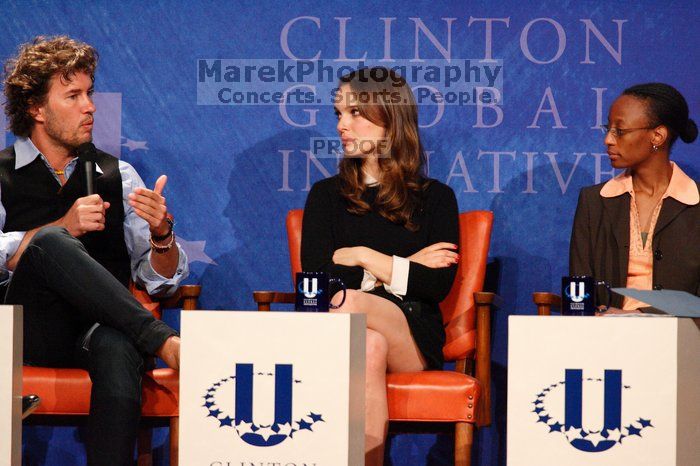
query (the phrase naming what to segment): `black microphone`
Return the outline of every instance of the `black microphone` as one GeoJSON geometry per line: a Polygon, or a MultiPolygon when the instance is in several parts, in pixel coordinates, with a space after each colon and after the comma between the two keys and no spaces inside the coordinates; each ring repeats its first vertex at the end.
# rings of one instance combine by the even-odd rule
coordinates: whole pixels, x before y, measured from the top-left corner
{"type": "Polygon", "coordinates": [[[85,175],[85,181],[86,191],[88,196],[94,194],[94,179],[96,154],[96,147],[91,141],[80,145],[76,150],[76,154],[79,158],[79,163],[83,164],[85,175]]]}

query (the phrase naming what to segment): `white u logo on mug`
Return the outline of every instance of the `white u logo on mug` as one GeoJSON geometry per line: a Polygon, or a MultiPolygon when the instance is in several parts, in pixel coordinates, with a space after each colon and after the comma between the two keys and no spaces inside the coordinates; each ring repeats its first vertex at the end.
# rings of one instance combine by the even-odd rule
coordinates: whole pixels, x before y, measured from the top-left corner
{"type": "Polygon", "coordinates": [[[303,278],[303,293],[306,298],[315,298],[318,293],[318,279],[316,278],[308,279],[310,278],[303,278]],[[309,281],[311,281],[311,291],[309,291],[309,281]]]}
{"type": "Polygon", "coordinates": [[[569,295],[573,302],[582,302],[585,297],[585,293],[584,282],[571,282],[570,286],[569,295]],[[578,283],[578,294],[576,291],[576,286],[578,283]]]}

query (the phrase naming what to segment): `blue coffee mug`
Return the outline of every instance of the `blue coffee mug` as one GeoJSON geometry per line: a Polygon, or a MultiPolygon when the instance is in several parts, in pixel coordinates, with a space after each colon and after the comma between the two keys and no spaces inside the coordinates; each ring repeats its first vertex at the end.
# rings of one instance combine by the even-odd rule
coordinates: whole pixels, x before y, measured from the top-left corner
{"type": "Polygon", "coordinates": [[[610,285],[604,281],[599,281],[589,276],[564,276],[562,279],[562,305],[561,309],[562,315],[581,316],[593,316],[597,310],[597,286],[605,286],[607,290],[607,302],[606,307],[609,307],[611,298],[610,285]]]}
{"type": "Polygon", "coordinates": [[[296,274],[296,289],[295,310],[303,312],[328,312],[329,308],[334,309],[341,307],[345,300],[347,291],[345,284],[339,279],[332,278],[325,272],[300,272],[296,274]],[[337,306],[330,303],[330,286],[335,283],[341,287],[343,294],[341,303],[337,306]]]}

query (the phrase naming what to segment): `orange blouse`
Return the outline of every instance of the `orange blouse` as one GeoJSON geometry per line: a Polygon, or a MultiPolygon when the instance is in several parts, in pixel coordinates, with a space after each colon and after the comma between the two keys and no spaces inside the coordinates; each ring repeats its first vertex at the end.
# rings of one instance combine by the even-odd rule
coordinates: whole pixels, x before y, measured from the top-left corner
{"type": "MultiPolygon", "coordinates": [[[[654,231],[663,202],[668,197],[672,197],[678,201],[688,205],[694,205],[700,203],[700,196],[695,182],[680,169],[675,163],[671,162],[673,166],[672,176],[669,184],[661,200],[654,209],[646,242],[642,241],[641,229],[639,223],[639,218],[631,174],[626,171],[607,182],[599,193],[603,197],[616,197],[626,193],[631,194],[630,213],[630,244],[626,287],[647,290],[651,290],[653,281],[653,254],[652,247],[654,231]]],[[[647,306],[647,304],[632,298],[625,297],[622,309],[631,310],[647,306]]]]}

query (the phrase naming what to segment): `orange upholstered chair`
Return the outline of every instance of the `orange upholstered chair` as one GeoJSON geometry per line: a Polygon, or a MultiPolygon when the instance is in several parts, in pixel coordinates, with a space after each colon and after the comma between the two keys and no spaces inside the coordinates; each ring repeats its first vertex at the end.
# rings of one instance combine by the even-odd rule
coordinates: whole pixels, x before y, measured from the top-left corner
{"type": "MultiPolygon", "coordinates": [[[[454,284],[447,298],[440,304],[446,331],[446,343],[442,350],[446,360],[455,362],[455,371],[431,371],[387,374],[387,389],[391,430],[443,430],[445,426],[453,426],[455,439],[455,466],[470,465],[474,426],[490,425],[490,309],[496,297],[493,293],[482,293],[494,213],[487,211],[472,211],[460,213],[460,260],[454,284]]],[[[286,221],[293,284],[296,271],[301,271],[300,247],[303,209],[289,211],[286,221]]],[[[253,295],[259,310],[270,310],[270,303],[294,303],[294,294],[270,291],[256,291],[253,295]]]]}
{"type": "MultiPolygon", "coordinates": [[[[28,424],[55,425],[74,423],[77,417],[85,417],[89,414],[91,382],[87,371],[81,369],[53,368],[23,366],[23,394],[37,394],[41,400],[40,405],[24,422],[28,424]]],[[[171,465],[177,465],[178,451],[179,414],[178,406],[179,378],[178,372],[168,368],[160,368],[146,373],[143,380],[142,403],[143,427],[138,440],[138,466],[146,466],[152,464],[151,446],[151,427],[162,426],[170,426],[170,455],[171,465]]],[[[201,286],[187,285],[179,288],[175,296],[159,302],[152,300],[145,291],[132,286],[131,291],[142,304],[158,318],[161,318],[161,308],[181,307],[184,311],[196,309],[201,286]]]]}

